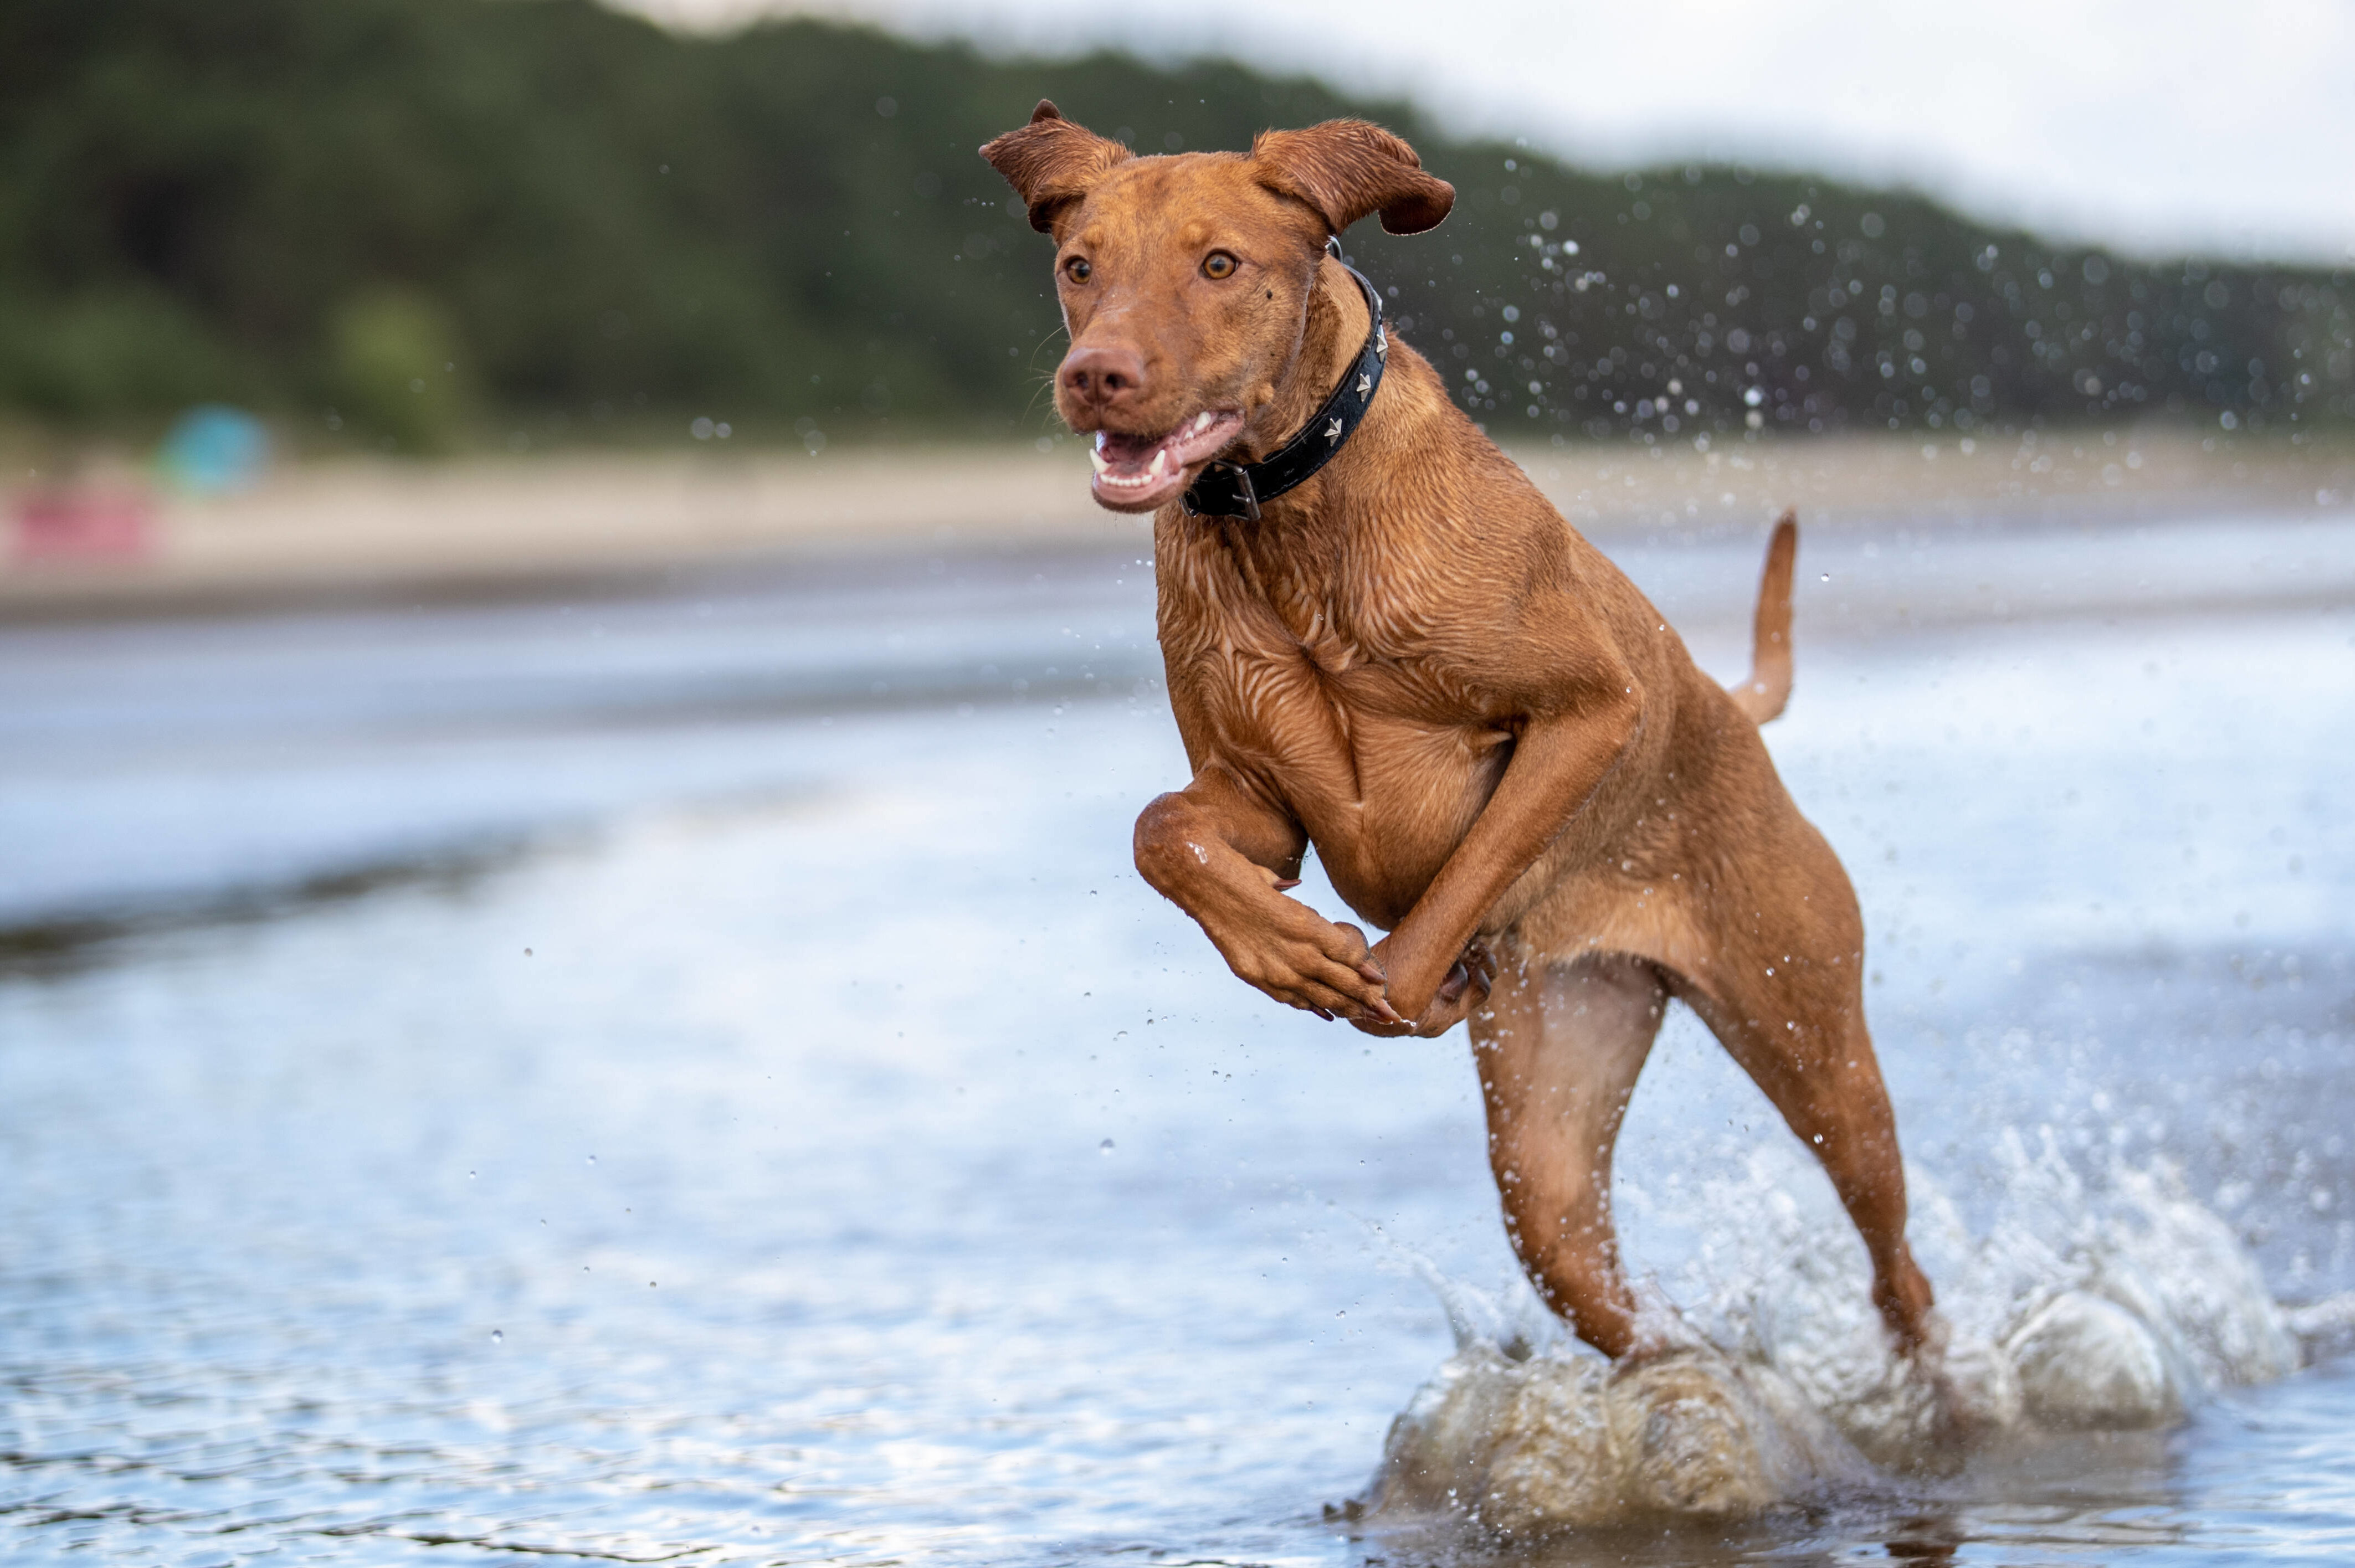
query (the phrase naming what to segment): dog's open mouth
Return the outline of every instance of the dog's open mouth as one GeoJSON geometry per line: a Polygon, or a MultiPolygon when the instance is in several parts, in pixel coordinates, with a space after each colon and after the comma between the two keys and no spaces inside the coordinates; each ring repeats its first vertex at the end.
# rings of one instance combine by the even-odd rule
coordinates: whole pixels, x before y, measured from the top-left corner
{"type": "Polygon", "coordinates": [[[1157,438],[1098,430],[1091,455],[1094,469],[1092,493],[1100,503],[1122,511],[1146,511],[1162,504],[1188,483],[1189,471],[1219,454],[1240,432],[1243,420],[1238,410],[1204,410],[1157,438]]]}

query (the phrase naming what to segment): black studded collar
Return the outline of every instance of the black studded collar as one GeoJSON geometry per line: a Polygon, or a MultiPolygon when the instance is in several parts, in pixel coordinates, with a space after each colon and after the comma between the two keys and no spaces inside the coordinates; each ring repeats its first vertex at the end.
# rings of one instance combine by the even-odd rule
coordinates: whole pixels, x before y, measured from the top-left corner
{"type": "Polygon", "coordinates": [[[1344,262],[1343,266],[1362,289],[1370,313],[1370,328],[1364,345],[1334,390],[1302,430],[1262,461],[1248,464],[1218,460],[1207,465],[1181,497],[1187,514],[1196,516],[1230,516],[1259,521],[1262,504],[1306,482],[1331,460],[1362,420],[1382,379],[1388,346],[1380,292],[1369,280],[1344,262]]]}

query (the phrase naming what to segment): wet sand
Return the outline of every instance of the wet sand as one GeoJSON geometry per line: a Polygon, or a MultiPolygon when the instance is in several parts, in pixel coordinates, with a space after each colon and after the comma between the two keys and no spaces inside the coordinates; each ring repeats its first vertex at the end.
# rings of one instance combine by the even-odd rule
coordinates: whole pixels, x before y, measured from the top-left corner
{"type": "MultiPolygon", "coordinates": [[[[157,497],[147,549],[128,556],[0,559],[0,611],[39,617],[343,597],[511,589],[570,581],[644,578],[687,567],[867,556],[1127,550],[1146,543],[1145,525],[1093,506],[1075,441],[1030,447],[840,448],[817,455],[713,448],[677,454],[583,453],[421,463],[345,459],[284,466],[251,492],[211,500],[157,497]]],[[[1509,449],[1580,528],[1606,538],[1672,527],[1751,527],[1785,506],[1797,506],[1813,527],[1870,526],[1907,519],[2068,513],[2113,520],[2239,512],[2355,512],[2355,444],[2298,446],[2159,431],[2011,439],[1872,439],[1678,440],[1509,449]]]]}

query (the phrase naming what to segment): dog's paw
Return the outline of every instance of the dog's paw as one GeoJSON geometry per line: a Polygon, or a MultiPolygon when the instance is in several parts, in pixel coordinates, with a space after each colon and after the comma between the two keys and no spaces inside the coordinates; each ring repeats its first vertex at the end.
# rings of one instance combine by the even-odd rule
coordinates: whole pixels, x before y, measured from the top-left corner
{"type": "Polygon", "coordinates": [[[1428,1038],[1442,1034],[1485,1005],[1494,981],[1496,968],[1494,957],[1476,940],[1466,947],[1462,956],[1450,967],[1431,1001],[1414,1019],[1374,1025],[1359,1022],[1360,1029],[1388,1037],[1411,1036],[1428,1038]]]}
{"type": "Polygon", "coordinates": [[[1267,927],[1241,934],[1211,932],[1214,941],[1237,976],[1279,1002],[1327,1019],[1346,1018],[1361,1027],[1394,1025],[1402,1033],[1408,1024],[1386,1001],[1384,975],[1359,927],[1331,922],[1289,899],[1277,899],[1280,908],[1267,927]]]}
{"type": "Polygon", "coordinates": [[[1901,1358],[1905,1382],[1919,1402],[1919,1443],[1912,1467],[1932,1475],[1957,1473],[1974,1452],[2020,1421],[2022,1402],[2018,1377],[2007,1358],[1993,1344],[1951,1336],[1944,1319],[1934,1313],[1920,1341],[1901,1358]]]}

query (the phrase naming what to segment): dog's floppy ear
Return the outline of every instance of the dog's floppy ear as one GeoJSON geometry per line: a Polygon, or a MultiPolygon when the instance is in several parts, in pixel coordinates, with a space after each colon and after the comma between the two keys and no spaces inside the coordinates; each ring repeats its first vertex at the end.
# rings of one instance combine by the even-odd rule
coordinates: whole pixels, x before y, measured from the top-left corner
{"type": "Polygon", "coordinates": [[[1453,208],[1454,186],[1423,171],[1416,153],[1406,142],[1374,124],[1358,120],[1335,120],[1301,131],[1268,131],[1254,139],[1252,154],[1262,185],[1302,200],[1324,217],[1332,233],[1337,234],[1369,213],[1380,212],[1383,228],[1393,234],[1417,234],[1437,226],[1453,208]]]}
{"type": "Polygon", "coordinates": [[[996,137],[978,150],[1028,206],[1029,224],[1039,232],[1051,234],[1055,217],[1069,203],[1079,198],[1104,172],[1134,156],[1129,148],[1064,119],[1050,101],[1041,100],[1026,126],[996,137]]]}

